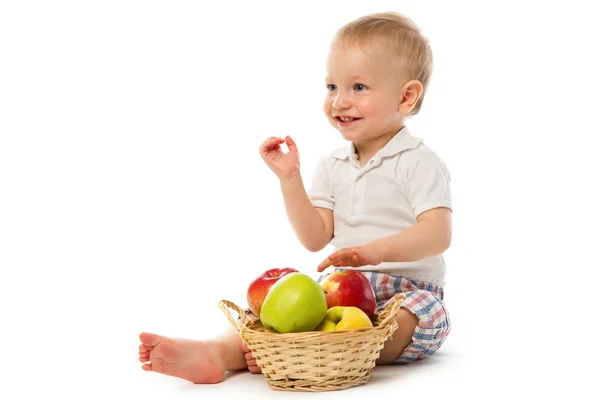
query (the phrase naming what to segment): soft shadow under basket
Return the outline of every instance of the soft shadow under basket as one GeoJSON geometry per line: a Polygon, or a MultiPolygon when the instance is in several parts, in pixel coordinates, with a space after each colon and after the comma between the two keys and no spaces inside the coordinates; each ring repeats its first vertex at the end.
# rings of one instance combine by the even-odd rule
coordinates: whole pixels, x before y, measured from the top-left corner
{"type": "Polygon", "coordinates": [[[239,333],[243,342],[247,344],[271,389],[291,391],[323,391],[344,389],[367,383],[371,375],[377,359],[385,341],[390,338],[397,328],[396,315],[406,295],[398,292],[372,319],[374,327],[350,331],[283,333],[273,333],[265,331],[259,319],[252,318],[240,307],[226,300],[221,300],[219,307],[239,333]],[[240,318],[234,317],[230,310],[236,311],[240,318]]]}

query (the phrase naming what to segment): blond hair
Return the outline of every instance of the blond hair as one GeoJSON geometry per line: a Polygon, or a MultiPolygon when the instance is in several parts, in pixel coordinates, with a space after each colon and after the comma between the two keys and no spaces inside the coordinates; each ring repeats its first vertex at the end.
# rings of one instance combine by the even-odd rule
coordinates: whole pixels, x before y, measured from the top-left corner
{"type": "Polygon", "coordinates": [[[433,69],[433,56],[428,39],[422,35],[415,23],[407,17],[395,12],[369,14],[346,24],[337,31],[332,42],[332,49],[345,44],[372,45],[374,40],[383,40],[383,44],[392,51],[401,62],[399,75],[407,75],[409,80],[419,80],[423,86],[423,92],[414,107],[408,115],[415,115],[420,111],[424,96],[430,81],[433,69]]]}

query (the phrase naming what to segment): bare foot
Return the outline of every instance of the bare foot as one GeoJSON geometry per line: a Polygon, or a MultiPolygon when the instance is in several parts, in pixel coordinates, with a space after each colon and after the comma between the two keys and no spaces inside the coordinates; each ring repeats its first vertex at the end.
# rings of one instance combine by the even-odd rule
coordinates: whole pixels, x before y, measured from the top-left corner
{"type": "Polygon", "coordinates": [[[257,364],[256,360],[253,356],[251,351],[247,346],[246,344],[242,342],[241,347],[242,345],[242,350],[244,354],[248,368],[249,371],[254,374],[259,374],[262,372],[260,367],[257,364]]]}
{"type": "Polygon", "coordinates": [[[206,342],[169,338],[150,333],[140,333],[140,339],[142,343],[139,347],[139,359],[143,364],[142,369],[146,371],[152,371],[188,380],[194,383],[218,383],[224,380],[225,371],[223,358],[217,344],[206,342]]]}

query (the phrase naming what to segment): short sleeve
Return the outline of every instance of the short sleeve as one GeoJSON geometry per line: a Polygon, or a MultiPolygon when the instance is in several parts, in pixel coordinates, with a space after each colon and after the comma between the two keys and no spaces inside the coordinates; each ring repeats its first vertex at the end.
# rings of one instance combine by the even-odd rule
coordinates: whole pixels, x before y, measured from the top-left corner
{"type": "Polygon", "coordinates": [[[401,174],[408,199],[416,219],[422,213],[429,210],[440,207],[445,207],[452,210],[452,203],[450,187],[450,174],[442,160],[432,151],[424,146],[404,154],[407,158],[401,163],[403,170],[401,174]]]}
{"type": "Polygon", "coordinates": [[[329,169],[326,161],[332,157],[327,156],[322,158],[319,162],[316,169],[308,192],[308,196],[313,206],[333,210],[334,208],[335,200],[331,189],[330,180],[330,169],[329,169]]]}

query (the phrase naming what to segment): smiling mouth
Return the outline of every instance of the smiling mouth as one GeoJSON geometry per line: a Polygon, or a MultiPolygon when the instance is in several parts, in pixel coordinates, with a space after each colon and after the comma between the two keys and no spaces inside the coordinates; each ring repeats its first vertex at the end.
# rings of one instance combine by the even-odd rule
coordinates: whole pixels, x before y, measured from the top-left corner
{"type": "Polygon", "coordinates": [[[360,119],[361,118],[345,117],[340,117],[338,116],[334,118],[339,122],[343,122],[346,123],[355,121],[360,119]]]}

